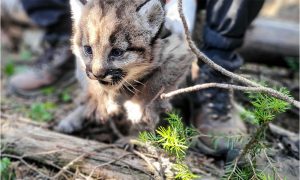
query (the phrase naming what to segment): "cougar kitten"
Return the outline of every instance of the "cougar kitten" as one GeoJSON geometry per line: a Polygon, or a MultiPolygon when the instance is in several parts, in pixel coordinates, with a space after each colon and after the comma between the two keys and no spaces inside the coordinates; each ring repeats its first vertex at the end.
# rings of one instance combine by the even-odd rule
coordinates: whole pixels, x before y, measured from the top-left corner
{"type": "Polygon", "coordinates": [[[160,114],[171,110],[171,105],[168,100],[163,100],[158,96],[163,92],[168,92],[174,90],[185,80],[186,76],[190,69],[192,62],[195,58],[187,46],[183,37],[178,34],[171,34],[164,26],[165,18],[164,3],[160,0],[70,0],[73,17],[74,32],[72,41],[73,45],[73,51],[77,57],[77,77],[83,88],[82,93],[85,98],[79,106],[58,125],[57,129],[61,131],[69,133],[76,130],[79,130],[84,119],[94,118],[101,121],[106,121],[120,114],[124,114],[133,125],[142,124],[144,129],[154,129],[160,114]]]}

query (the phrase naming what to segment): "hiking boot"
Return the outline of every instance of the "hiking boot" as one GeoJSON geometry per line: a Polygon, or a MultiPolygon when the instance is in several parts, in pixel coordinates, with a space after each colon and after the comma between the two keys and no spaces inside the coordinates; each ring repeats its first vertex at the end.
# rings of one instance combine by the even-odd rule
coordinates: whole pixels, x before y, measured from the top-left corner
{"type": "MultiPolygon", "coordinates": [[[[196,147],[201,151],[209,155],[218,156],[228,155],[229,150],[235,153],[234,157],[238,154],[239,144],[234,144],[232,143],[234,139],[240,139],[242,135],[246,133],[246,128],[240,117],[239,113],[236,107],[233,103],[232,99],[228,90],[213,88],[202,90],[196,93],[197,99],[198,107],[194,115],[193,122],[194,126],[205,136],[199,136],[199,141],[197,141],[196,147]]],[[[209,68],[205,67],[206,68],[201,68],[200,81],[196,82],[199,84],[210,82],[224,83],[228,83],[230,81],[228,79],[219,73],[214,71],[209,68]]]]}
{"type": "Polygon", "coordinates": [[[40,93],[40,89],[54,84],[68,77],[68,78],[73,76],[74,66],[75,63],[73,55],[68,44],[61,44],[54,47],[47,48],[44,53],[38,58],[35,67],[28,70],[28,71],[18,74],[14,75],[9,81],[8,87],[11,92],[18,95],[25,97],[29,97],[34,96],[40,93]]]}

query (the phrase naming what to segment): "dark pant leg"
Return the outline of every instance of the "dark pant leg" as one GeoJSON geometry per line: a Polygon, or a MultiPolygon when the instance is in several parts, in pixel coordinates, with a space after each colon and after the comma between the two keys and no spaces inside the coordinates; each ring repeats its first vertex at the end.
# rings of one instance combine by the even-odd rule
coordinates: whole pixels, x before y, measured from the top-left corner
{"type": "MultiPolygon", "coordinates": [[[[216,63],[228,70],[233,71],[240,67],[243,62],[241,57],[234,51],[242,45],[244,36],[247,29],[250,24],[258,14],[265,0],[206,0],[206,24],[204,28],[203,39],[204,45],[201,49],[203,53],[204,53],[216,63]]],[[[220,111],[225,109],[229,101],[228,91],[214,88],[200,91],[196,93],[197,96],[196,105],[200,105],[206,102],[210,102],[214,101],[218,104],[220,111]]],[[[228,83],[229,79],[206,65],[201,63],[199,59],[199,64],[201,67],[200,76],[196,83],[198,84],[211,82],[228,83]]],[[[203,5],[203,1],[202,0],[198,2],[203,5]]]]}
{"type": "Polygon", "coordinates": [[[21,0],[25,10],[31,19],[38,25],[46,29],[45,40],[53,44],[62,41],[68,41],[70,37],[71,33],[71,17],[69,4],[69,0],[21,0]]]}
{"type": "Polygon", "coordinates": [[[250,24],[258,14],[265,0],[207,0],[206,5],[206,9],[207,13],[206,18],[206,24],[204,28],[204,44],[203,51],[213,60],[225,68],[232,71],[238,68],[242,63],[241,59],[231,52],[242,46],[244,36],[247,29],[250,24]]]}

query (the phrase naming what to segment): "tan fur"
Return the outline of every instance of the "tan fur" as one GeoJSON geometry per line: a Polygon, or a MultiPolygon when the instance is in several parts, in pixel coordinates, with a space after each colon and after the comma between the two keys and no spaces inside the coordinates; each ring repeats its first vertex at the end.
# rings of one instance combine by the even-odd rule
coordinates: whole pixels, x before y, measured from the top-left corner
{"type": "MultiPolygon", "coordinates": [[[[190,69],[192,62],[195,58],[190,51],[181,36],[174,34],[162,39],[157,37],[158,31],[162,26],[164,17],[163,6],[159,0],[151,0],[147,2],[144,0],[127,1],[111,0],[90,0],[88,3],[82,6],[81,18],[74,20],[73,50],[77,57],[77,76],[83,88],[84,99],[82,103],[85,107],[84,115],[88,118],[95,118],[98,120],[105,121],[119,114],[125,114],[133,123],[146,122],[149,129],[153,129],[158,121],[161,113],[171,110],[171,106],[168,100],[161,100],[158,94],[176,89],[180,83],[184,81],[190,69]],[[95,79],[96,75],[100,74],[110,68],[115,69],[120,69],[126,74],[118,84],[112,85],[104,85],[100,83],[95,79]],[[120,59],[111,61],[109,58],[110,51],[115,48],[127,49],[120,59]],[[83,46],[90,45],[94,51],[92,57],[87,56],[84,52],[83,46]]],[[[106,82],[111,80],[112,76],[108,76],[103,79],[106,82]]],[[[71,6],[73,1],[80,1],[78,0],[71,0],[71,6]]]]}

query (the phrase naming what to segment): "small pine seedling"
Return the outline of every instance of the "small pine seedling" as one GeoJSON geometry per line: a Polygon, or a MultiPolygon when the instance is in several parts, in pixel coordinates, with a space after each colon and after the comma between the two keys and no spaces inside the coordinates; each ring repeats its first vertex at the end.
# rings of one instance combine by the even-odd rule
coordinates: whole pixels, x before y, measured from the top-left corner
{"type": "Polygon", "coordinates": [[[182,122],[182,120],[177,113],[169,113],[166,119],[169,123],[169,127],[165,127],[159,126],[155,133],[147,132],[145,131],[140,133],[139,137],[140,141],[145,143],[149,143],[155,146],[163,148],[167,153],[176,157],[176,164],[172,167],[176,173],[175,179],[188,180],[197,178],[198,176],[194,174],[189,170],[188,166],[181,161],[186,157],[186,152],[190,144],[190,139],[195,135],[197,131],[192,128],[186,128],[182,122]]]}
{"type": "MultiPolygon", "coordinates": [[[[274,120],[277,115],[286,111],[290,108],[290,104],[286,102],[276,98],[263,93],[249,93],[250,102],[253,106],[253,110],[249,111],[249,110],[245,111],[241,116],[242,118],[255,125],[259,126],[257,130],[253,135],[249,142],[245,147],[246,149],[242,149],[247,153],[243,156],[251,155],[248,157],[254,158],[258,154],[259,154],[261,150],[265,148],[263,141],[265,140],[265,131],[267,128],[269,123],[274,120]]],[[[267,180],[271,179],[275,179],[275,177],[266,174],[256,169],[255,163],[247,163],[241,167],[237,167],[234,169],[234,165],[232,164],[227,165],[225,169],[225,174],[224,178],[227,179],[231,175],[232,175],[230,179],[242,180],[243,179],[253,179],[254,176],[256,176],[255,179],[267,180]]],[[[284,88],[280,88],[279,91],[284,94],[290,96],[290,94],[288,90],[284,88]]]]}
{"type": "Polygon", "coordinates": [[[173,169],[175,170],[176,174],[175,179],[188,180],[199,178],[200,177],[196,175],[191,172],[187,165],[180,163],[178,163],[173,165],[173,169]]]}
{"type": "Polygon", "coordinates": [[[165,119],[171,124],[167,127],[163,127],[161,126],[157,128],[156,133],[146,132],[144,132],[140,133],[139,138],[142,142],[147,142],[159,147],[161,147],[167,152],[172,155],[176,155],[176,158],[180,159],[184,158],[186,154],[186,150],[188,149],[189,145],[189,139],[191,139],[191,136],[195,134],[196,131],[191,128],[186,128],[182,122],[182,120],[177,113],[169,113],[167,118],[165,119]]]}
{"type": "MultiPolygon", "coordinates": [[[[289,103],[276,98],[263,93],[250,93],[249,95],[250,101],[253,106],[254,110],[250,111],[247,112],[248,115],[252,113],[254,118],[253,124],[260,125],[271,122],[278,114],[285,112],[290,108],[290,104],[289,103]]],[[[280,92],[288,96],[290,96],[290,95],[289,91],[285,88],[280,88],[279,91],[280,92]]]]}

